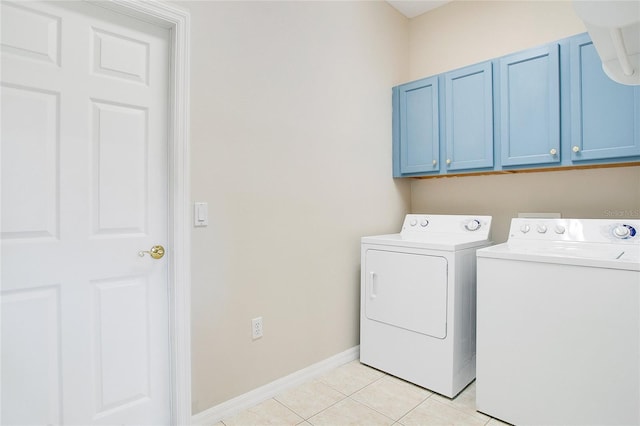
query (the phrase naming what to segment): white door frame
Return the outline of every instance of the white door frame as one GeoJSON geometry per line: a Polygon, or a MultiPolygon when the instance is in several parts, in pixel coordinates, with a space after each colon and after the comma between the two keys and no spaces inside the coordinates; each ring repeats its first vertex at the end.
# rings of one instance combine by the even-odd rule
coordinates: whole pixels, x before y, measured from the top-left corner
{"type": "Polygon", "coordinates": [[[169,49],[170,73],[169,77],[168,146],[168,243],[169,333],[171,425],[189,425],[191,421],[191,364],[190,341],[190,240],[191,225],[190,220],[189,105],[189,89],[190,13],[174,5],[162,1],[118,0],[103,1],[97,0],[86,0],[96,5],[149,22],[169,30],[169,49]]]}

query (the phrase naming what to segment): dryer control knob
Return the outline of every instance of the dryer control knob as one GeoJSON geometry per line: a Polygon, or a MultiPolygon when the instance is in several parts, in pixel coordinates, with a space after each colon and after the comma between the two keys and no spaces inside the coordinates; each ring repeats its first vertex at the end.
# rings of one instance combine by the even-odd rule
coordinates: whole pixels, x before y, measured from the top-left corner
{"type": "Polygon", "coordinates": [[[617,225],[613,230],[613,235],[618,238],[622,239],[626,239],[627,238],[633,235],[631,235],[631,231],[633,228],[627,225],[617,225]]]}
{"type": "Polygon", "coordinates": [[[410,222],[410,226],[412,226],[412,227],[417,225],[417,221],[416,219],[412,219],[410,222]]]}
{"type": "Polygon", "coordinates": [[[543,234],[547,232],[547,226],[543,224],[541,224],[537,226],[537,232],[541,234],[543,234]]]}
{"type": "Polygon", "coordinates": [[[427,219],[423,219],[420,223],[421,228],[422,227],[424,227],[428,226],[429,222],[427,219]]]}
{"type": "Polygon", "coordinates": [[[481,224],[478,220],[474,219],[472,219],[466,223],[465,228],[470,231],[474,231],[478,230],[481,226],[481,224]]]}
{"type": "Polygon", "coordinates": [[[529,232],[530,230],[530,226],[527,224],[525,224],[521,226],[520,231],[525,234],[529,232]]]}
{"type": "Polygon", "coordinates": [[[554,229],[556,234],[564,234],[566,230],[566,228],[562,225],[556,225],[554,229]]]}

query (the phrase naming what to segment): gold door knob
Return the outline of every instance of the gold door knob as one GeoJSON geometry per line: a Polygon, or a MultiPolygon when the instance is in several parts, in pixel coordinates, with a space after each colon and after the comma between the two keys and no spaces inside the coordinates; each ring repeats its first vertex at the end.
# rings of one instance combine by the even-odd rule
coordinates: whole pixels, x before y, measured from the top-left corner
{"type": "Polygon", "coordinates": [[[149,254],[153,259],[160,259],[164,256],[165,252],[165,250],[163,246],[159,245],[155,245],[148,251],[139,251],[138,254],[142,258],[145,254],[149,254]]]}

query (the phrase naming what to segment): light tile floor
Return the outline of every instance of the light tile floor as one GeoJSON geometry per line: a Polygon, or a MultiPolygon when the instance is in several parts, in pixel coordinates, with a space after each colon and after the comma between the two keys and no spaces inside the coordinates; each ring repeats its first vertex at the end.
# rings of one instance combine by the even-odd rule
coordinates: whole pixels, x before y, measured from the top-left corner
{"type": "Polygon", "coordinates": [[[471,383],[465,390],[454,399],[447,398],[364,365],[357,361],[353,361],[298,387],[285,392],[229,418],[223,420],[214,426],[282,425],[325,426],[365,425],[428,426],[456,425],[473,426],[497,426],[506,424],[475,411],[475,382],[471,383]]]}

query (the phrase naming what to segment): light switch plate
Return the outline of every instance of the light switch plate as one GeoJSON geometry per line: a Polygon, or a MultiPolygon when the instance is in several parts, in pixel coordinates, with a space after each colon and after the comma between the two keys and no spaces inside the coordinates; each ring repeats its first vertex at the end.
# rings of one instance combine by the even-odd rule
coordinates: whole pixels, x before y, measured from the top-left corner
{"type": "Polygon", "coordinates": [[[195,202],[194,207],[194,227],[204,227],[208,226],[208,203],[204,202],[195,202]]]}

